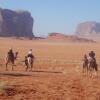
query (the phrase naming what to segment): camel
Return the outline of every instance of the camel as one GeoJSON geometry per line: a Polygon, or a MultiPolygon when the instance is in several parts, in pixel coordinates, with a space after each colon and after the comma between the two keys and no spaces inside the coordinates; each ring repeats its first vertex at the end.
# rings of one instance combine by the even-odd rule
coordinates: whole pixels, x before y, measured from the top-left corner
{"type": "Polygon", "coordinates": [[[88,73],[88,59],[86,54],[85,53],[83,60],[82,67],[83,65],[83,73],[88,73]]]}
{"type": "Polygon", "coordinates": [[[25,59],[26,71],[30,68],[30,71],[32,71],[34,59],[35,58],[34,55],[32,59],[32,57],[29,57],[25,56],[25,59]]]}
{"type": "Polygon", "coordinates": [[[94,59],[92,58],[88,60],[89,62],[88,63],[88,67],[90,74],[89,72],[90,76],[94,76],[92,74],[95,70],[96,74],[97,77],[98,73],[98,64],[96,62],[95,57],[94,59]]]}
{"type": "Polygon", "coordinates": [[[13,68],[15,63],[15,59],[16,60],[18,56],[18,52],[15,52],[14,55],[14,57],[7,54],[5,61],[6,59],[6,72],[8,69],[8,64],[11,64],[12,66],[12,72],[14,69],[13,68]]]}
{"type": "Polygon", "coordinates": [[[90,74],[88,75],[92,76],[92,74],[95,70],[97,76],[98,72],[98,66],[95,59],[91,58],[90,56],[88,59],[86,55],[84,55],[84,58],[82,66],[83,68],[83,73],[90,74]]]}

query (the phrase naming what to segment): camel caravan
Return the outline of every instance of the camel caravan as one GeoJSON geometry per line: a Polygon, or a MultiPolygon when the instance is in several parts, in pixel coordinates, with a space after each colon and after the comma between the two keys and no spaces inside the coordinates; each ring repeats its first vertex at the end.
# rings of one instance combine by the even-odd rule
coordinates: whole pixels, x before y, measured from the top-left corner
{"type": "Polygon", "coordinates": [[[95,52],[94,51],[90,51],[87,57],[86,53],[83,58],[83,62],[82,65],[83,69],[83,73],[92,77],[94,72],[95,72],[96,76],[98,76],[98,65],[96,61],[95,54],[95,52]]]}
{"type": "MultiPolygon", "coordinates": [[[[96,61],[95,54],[95,52],[94,51],[90,51],[88,55],[88,56],[85,54],[82,61],[83,61],[82,66],[82,71],[85,75],[89,75],[92,76],[95,71],[96,75],[98,75],[98,65],[96,61]]],[[[15,60],[17,60],[18,54],[18,52],[13,53],[13,51],[14,50],[10,49],[9,50],[6,57],[6,70],[8,70],[8,64],[11,64],[12,68],[13,71],[15,69],[13,68],[15,64],[15,60]]],[[[30,70],[28,71],[32,71],[34,60],[35,58],[33,54],[32,53],[32,49],[30,49],[28,53],[25,57],[24,61],[25,67],[26,65],[25,70],[27,71],[30,70]]]]}
{"type": "MultiPolygon", "coordinates": [[[[15,62],[16,59],[17,61],[18,53],[19,52],[15,52],[15,54],[11,48],[10,48],[8,52],[5,60],[6,62],[6,72],[8,69],[8,64],[11,64],[12,68],[12,72],[14,70],[15,62]]],[[[35,58],[33,54],[32,53],[32,49],[30,49],[27,55],[26,57],[25,55],[25,59],[24,61],[26,68],[26,72],[29,68],[30,71],[32,71],[34,59],[35,58]]]]}

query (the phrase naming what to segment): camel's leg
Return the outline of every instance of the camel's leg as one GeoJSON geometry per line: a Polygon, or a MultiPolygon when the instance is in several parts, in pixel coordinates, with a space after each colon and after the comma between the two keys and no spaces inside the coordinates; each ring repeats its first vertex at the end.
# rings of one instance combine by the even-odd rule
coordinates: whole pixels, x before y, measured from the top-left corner
{"type": "Polygon", "coordinates": [[[90,67],[90,76],[92,79],[93,75],[93,68],[90,67]]]}
{"type": "Polygon", "coordinates": [[[98,69],[94,72],[96,72],[96,77],[98,77],[98,69]]]}
{"type": "Polygon", "coordinates": [[[31,63],[31,72],[33,68],[33,60],[31,63]]]}
{"type": "Polygon", "coordinates": [[[85,71],[84,70],[84,66],[82,71],[84,74],[85,71]]]}
{"type": "Polygon", "coordinates": [[[98,77],[98,71],[95,71],[95,76],[98,77]]]}
{"type": "Polygon", "coordinates": [[[98,65],[96,65],[94,70],[95,72],[95,76],[98,77],[98,65]]]}
{"type": "Polygon", "coordinates": [[[32,71],[32,65],[30,65],[30,70],[28,71],[32,71]]]}
{"type": "Polygon", "coordinates": [[[93,79],[96,75],[97,78],[97,71],[98,71],[95,65],[94,68],[92,65],[91,72],[91,76],[93,79]]]}
{"type": "Polygon", "coordinates": [[[8,60],[6,56],[5,60],[6,72],[8,69],[7,68],[8,64],[8,60]]]}
{"type": "Polygon", "coordinates": [[[12,63],[12,72],[14,70],[13,66],[14,68],[14,61],[10,62],[12,63]]]}
{"type": "Polygon", "coordinates": [[[25,71],[29,70],[28,69],[28,65],[27,63],[25,71]]]}
{"type": "Polygon", "coordinates": [[[92,65],[88,64],[88,73],[89,77],[91,77],[91,73],[92,71],[91,66],[92,65]]]}
{"type": "Polygon", "coordinates": [[[89,68],[87,63],[86,70],[88,76],[89,73],[89,68]]]}
{"type": "Polygon", "coordinates": [[[28,63],[29,62],[25,61],[25,71],[27,71],[29,66],[28,67],[28,63]]]}
{"type": "Polygon", "coordinates": [[[33,62],[31,65],[31,72],[33,68],[33,62]]]}
{"type": "Polygon", "coordinates": [[[14,66],[12,63],[12,71],[15,69],[13,68],[14,66]]]}
{"type": "Polygon", "coordinates": [[[7,69],[8,65],[8,60],[6,63],[6,71],[8,71],[8,67],[7,69]]]}
{"type": "Polygon", "coordinates": [[[14,69],[14,67],[13,69],[14,65],[12,62],[12,72],[14,69]]]}
{"type": "Polygon", "coordinates": [[[33,67],[31,63],[30,66],[30,70],[28,71],[32,71],[32,67],[33,67]]]}
{"type": "Polygon", "coordinates": [[[86,66],[87,65],[83,64],[83,70],[82,71],[84,76],[86,73],[86,66]]]}

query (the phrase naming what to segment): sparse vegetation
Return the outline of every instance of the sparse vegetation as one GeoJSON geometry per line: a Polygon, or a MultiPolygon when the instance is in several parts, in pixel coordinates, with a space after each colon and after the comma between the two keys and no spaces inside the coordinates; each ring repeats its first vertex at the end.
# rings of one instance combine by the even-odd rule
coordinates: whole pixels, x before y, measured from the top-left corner
{"type": "Polygon", "coordinates": [[[0,81],[0,91],[4,91],[4,90],[6,87],[7,83],[3,81],[0,81]]]}

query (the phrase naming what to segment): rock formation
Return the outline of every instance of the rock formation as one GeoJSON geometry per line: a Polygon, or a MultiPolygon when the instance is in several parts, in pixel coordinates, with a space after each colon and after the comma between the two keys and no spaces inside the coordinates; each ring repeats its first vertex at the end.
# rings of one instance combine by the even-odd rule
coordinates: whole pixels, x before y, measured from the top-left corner
{"type": "Polygon", "coordinates": [[[81,38],[77,36],[73,35],[69,36],[71,35],[66,35],[59,33],[49,33],[48,37],[47,38],[48,40],[55,41],[60,41],[73,42],[96,42],[94,41],[89,39],[81,38]]]}
{"type": "Polygon", "coordinates": [[[3,37],[11,36],[24,37],[28,37],[32,38],[34,36],[32,31],[33,27],[33,23],[34,21],[31,15],[28,11],[14,11],[7,9],[1,9],[0,7],[0,36],[5,36],[3,37]]]}
{"type": "Polygon", "coordinates": [[[91,21],[87,22],[80,23],[79,25],[78,25],[75,33],[78,35],[96,35],[100,34],[100,23],[95,22],[91,21]]]}

